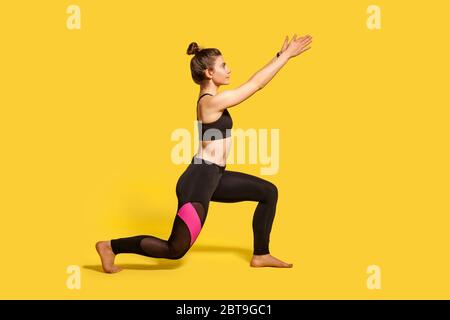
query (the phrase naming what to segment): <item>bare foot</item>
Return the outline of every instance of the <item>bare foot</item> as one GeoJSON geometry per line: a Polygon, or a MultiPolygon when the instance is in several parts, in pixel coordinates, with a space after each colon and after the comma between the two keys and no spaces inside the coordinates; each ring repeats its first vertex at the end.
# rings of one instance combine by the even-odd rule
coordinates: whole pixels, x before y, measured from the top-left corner
{"type": "Polygon", "coordinates": [[[100,241],[96,243],[96,249],[101,259],[103,270],[107,273],[114,273],[118,272],[122,270],[123,269],[119,267],[114,265],[115,255],[112,250],[111,243],[110,241],[100,241]]]}
{"type": "Polygon", "coordinates": [[[252,267],[271,267],[288,268],[292,268],[294,264],[284,262],[274,257],[269,254],[264,254],[266,255],[253,255],[250,265],[252,267]]]}

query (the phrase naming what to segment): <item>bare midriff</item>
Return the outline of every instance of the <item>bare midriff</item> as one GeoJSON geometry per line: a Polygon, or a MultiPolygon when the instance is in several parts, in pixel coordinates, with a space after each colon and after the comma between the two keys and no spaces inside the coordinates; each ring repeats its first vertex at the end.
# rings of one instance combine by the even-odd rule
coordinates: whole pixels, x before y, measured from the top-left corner
{"type": "Polygon", "coordinates": [[[232,136],[223,139],[219,139],[210,141],[199,141],[199,148],[195,156],[217,164],[221,166],[226,166],[226,160],[228,156],[232,143],[232,136]]]}

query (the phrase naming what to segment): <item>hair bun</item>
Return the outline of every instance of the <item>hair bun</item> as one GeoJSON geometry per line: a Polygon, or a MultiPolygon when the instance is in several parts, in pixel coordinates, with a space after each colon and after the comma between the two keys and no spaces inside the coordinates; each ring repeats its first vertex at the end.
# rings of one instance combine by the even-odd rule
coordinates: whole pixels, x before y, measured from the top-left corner
{"type": "Polygon", "coordinates": [[[187,52],[188,55],[197,54],[200,50],[200,49],[197,43],[195,42],[191,42],[188,47],[187,52]]]}

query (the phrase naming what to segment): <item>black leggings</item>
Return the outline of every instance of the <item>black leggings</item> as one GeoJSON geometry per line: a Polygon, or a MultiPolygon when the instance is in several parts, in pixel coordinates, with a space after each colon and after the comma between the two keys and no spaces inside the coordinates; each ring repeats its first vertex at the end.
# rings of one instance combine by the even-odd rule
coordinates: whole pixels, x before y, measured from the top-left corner
{"type": "Polygon", "coordinates": [[[157,258],[178,259],[184,256],[196,239],[205,222],[210,201],[225,202],[255,201],[259,203],[255,210],[252,223],[254,238],[253,255],[269,254],[269,248],[270,234],[275,214],[278,197],[278,189],[273,183],[255,176],[239,172],[224,170],[227,168],[194,156],[191,162],[179,178],[176,187],[176,192],[178,200],[178,207],[170,237],[167,241],[148,235],[142,235],[111,240],[112,249],[115,254],[124,253],[132,253],[157,258]]]}

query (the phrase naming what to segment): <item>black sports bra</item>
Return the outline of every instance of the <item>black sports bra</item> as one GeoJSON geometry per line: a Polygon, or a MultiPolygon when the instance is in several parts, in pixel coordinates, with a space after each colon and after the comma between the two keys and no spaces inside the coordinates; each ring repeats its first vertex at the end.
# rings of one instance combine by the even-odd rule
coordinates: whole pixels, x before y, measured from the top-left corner
{"type": "Polygon", "coordinates": [[[206,92],[200,96],[197,102],[197,117],[199,137],[199,141],[209,141],[223,139],[231,136],[231,130],[233,123],[231,116],[227,108],[223,112],[221,116],[216,121],[208,123],[204,123],[198,119],[198,103],[201,98],[206,95],[215,96],[206,92]]]}

